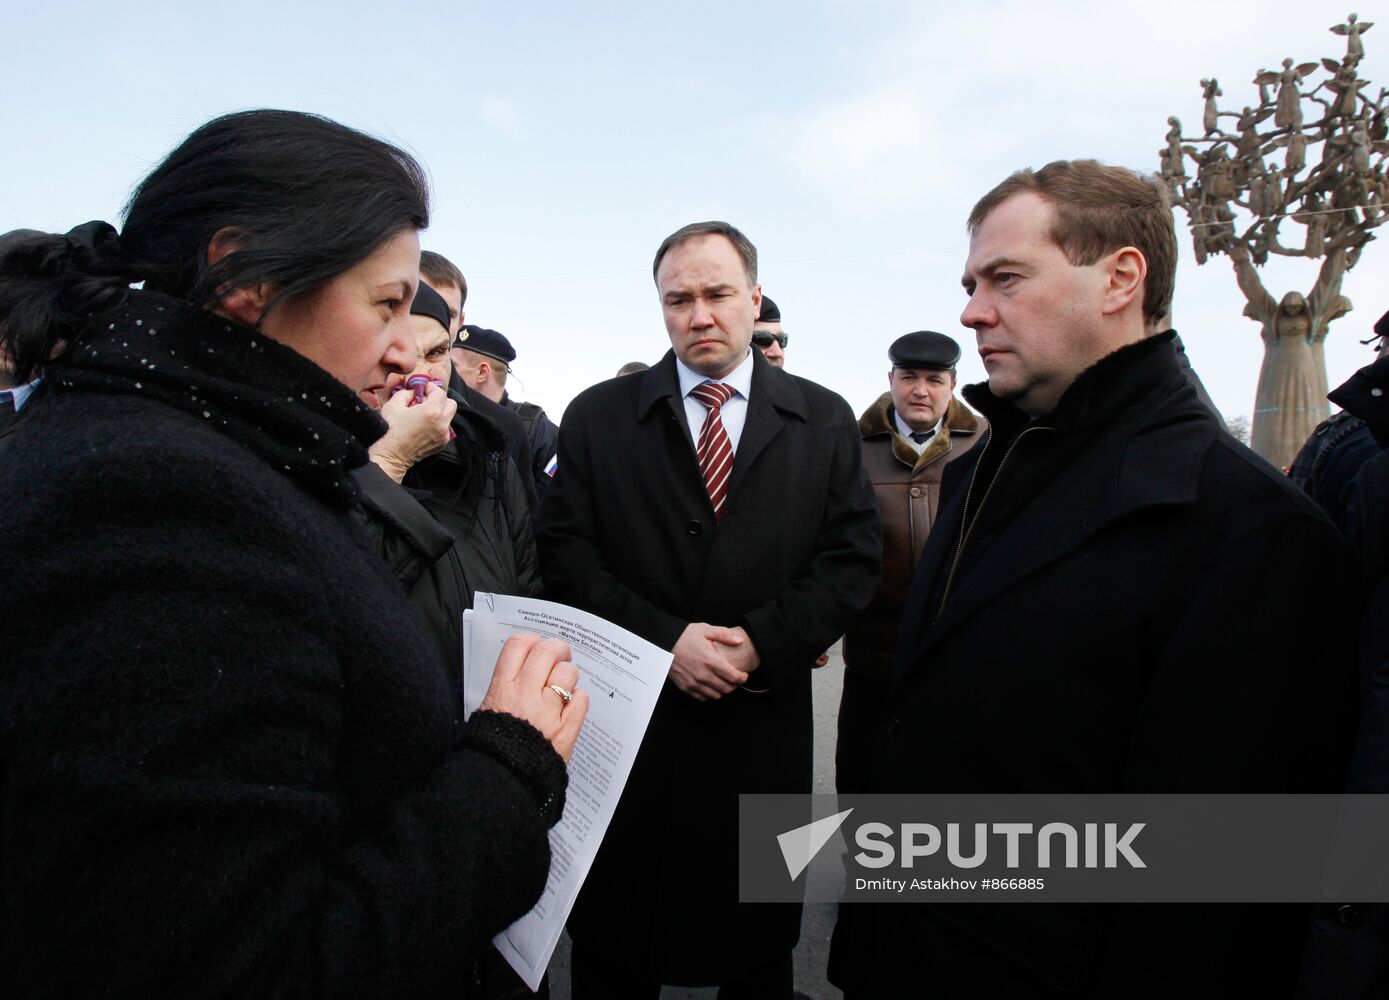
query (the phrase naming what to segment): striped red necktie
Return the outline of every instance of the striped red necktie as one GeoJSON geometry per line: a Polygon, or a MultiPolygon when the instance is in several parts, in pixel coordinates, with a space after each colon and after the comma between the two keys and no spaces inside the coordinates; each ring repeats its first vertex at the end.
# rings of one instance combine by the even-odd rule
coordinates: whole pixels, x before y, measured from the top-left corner
{"type": "Polygon", "coordinates": [[[726,499],[733,461],[733,449],[721,418],[721,408],[734,393],[732,387],[720,382],[707,381],[692,389],[689,394],[707,408],[708,412],[697,442],[697,458],[706,489],[714,510],[716,521],[721,517],[722,508],[726,499]]]}

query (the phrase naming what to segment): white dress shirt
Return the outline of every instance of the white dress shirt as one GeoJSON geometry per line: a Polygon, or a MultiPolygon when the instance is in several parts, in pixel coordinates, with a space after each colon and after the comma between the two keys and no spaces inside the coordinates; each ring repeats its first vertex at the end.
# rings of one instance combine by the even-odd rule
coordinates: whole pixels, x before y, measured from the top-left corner
{"type": "Polygon", "coordinates": [[[692,440],[696,446],[704,423],[709,411],[699,400],[690,396],[692,390],[707,381],[719,381],[731,387],[734,392],[720,410],[723,425],[735,455],[746,419],[754,361],[750,350],[744,361],[724,378],[713,380],[690,369],[677,356],[676,364],[680,390],[683,398],[685,413],[692,440]]]}
{"type": "Polygon", "coordinates": [[[0,390],[0,397],[6,396],[13,399],[14,409],[18,412],[38,385],[40,379],[36,378],[31,381],[15,386],[8,390],[0,390]]]}
{"type": "Polygon", "coordinates": [[[894,408],[893,413],[896,427],[900,436],[904,439],[905,443],[911,447],[920,455],[931,443],[935,435],[940,433],[943,422],[943,417],[936,422],[932,436],[922,443],[917,443],[911,436],[913,429],[903,421],[901,417],[894,408]]]}

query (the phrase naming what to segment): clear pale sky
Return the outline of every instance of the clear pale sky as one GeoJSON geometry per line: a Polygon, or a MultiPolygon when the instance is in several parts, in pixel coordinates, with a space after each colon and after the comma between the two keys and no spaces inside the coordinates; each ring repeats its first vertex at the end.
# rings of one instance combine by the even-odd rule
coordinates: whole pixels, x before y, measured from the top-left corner
{"type": "MultiPolygon", "coordinates": [[[[780,305],[789,335],[788,369],[836,389],[860,412],[885,386],[886,346],[901,333],[926,327],[954,335],[965,347],[961,381],[983,379],[971,332],[959,326],[965,216],[976,199],[1015,168],[1082,156],[1154,171],[1170,113],[1199,129],[1202,76],[1218,77],[1230,109],[1257,102],[1256,71],[1345,53],[1345,40],[1327,31],[1349,11],[1323,3],[1275,2],[849,2],[656,4],[337,3],[61,3],[9,5],[0,131],[6,151],[0,171],[0,231],[24,227],[61,231],[94,217],[114,222],[133,185],[190,130],[221,112],[267,106],[318,112],[401,144],[425,162],[434,183],[433,225],[421,242],[458,262],[470,281],[467,320],[502,330],[519,350],[512,395],[541,403],[557,420],[572,395],[633,359],[655,362],[668,347],[649,267],[661,238],[691,220],[722,217],[743,229],[761,250],[761,285],[780,305]]],[[[1251,414],[1262,347],[1225,257],[1198,268],[1179,212],[1181,251],[1174,315],[1193,361],[1227,417],[1251,414]]],[[[1326,349],[1331,385],[1373,359],[1358,342],[1389,305],[1389,247],[1371,244],[1343,287],[1356,309],[1333,327],[1326,349]]],[[[1372,97],[1389,81],[1389,22],[1369,31],[1360,72],[1372,97]]],[[[1271,293],[1311,290],[1316,265],[1298,260],[1265,270],[1271,293]]]]}

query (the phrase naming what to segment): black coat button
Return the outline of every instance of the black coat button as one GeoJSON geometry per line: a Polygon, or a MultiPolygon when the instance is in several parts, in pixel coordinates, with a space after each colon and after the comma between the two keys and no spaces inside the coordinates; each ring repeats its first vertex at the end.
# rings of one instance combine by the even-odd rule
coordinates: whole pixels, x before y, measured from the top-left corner
{"type": "Polygon", "coordinates": [[[703,526],[701,522],[697,520],[692,520],[687,523],[686,528],[687,533],[693,536],[697,536],[701,534],[703,529],[703,526]]]}
{"type": "Polygon", "coordinates": [[[891,735],[897,733],[900,727],[900,720],[894,716],[889,716],[885,722],[885,728],[887,733],[891,735]]]}
{"type": "Polygon", "coordinates": [[[1336,912],[1336,920],[1338,924],[1344,927],[1350,928],[1359,927],[1361,916],[1360,912],[1356,906],[1349,904],[1340,906],[1336,912]]]}

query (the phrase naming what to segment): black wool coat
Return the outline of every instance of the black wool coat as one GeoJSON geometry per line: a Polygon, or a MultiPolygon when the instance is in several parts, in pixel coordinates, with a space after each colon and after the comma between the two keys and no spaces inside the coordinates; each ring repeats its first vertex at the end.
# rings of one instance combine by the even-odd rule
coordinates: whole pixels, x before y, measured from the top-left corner
{"type": "MultiPolygon", "coordinates": [[[[1079,376],[1049,415],[1034,422],[980,384],[965,396],[991,423],[990,439],[947,470],[946,501],[918,568],[907,603],[892,698],[879,719],[874,790],[911,793],[1332,792],[1340,789],[1350,728],[1355,614],[1331,583],[1354,572],[1348,549],[1321,513],[1278,472],[1228,435],[1185,380],[1165,334],[1118,350],[1079,376]],[[957,560],[966,499],[975,525],[957,560]]],[[[1061,906],[1035,902],[1018,904],[849,906],[842,908],[831,955],[830,978],[852,995],[1051,997],[1284,996],[1292,990],[1306,922],[1305,908],[1234,906],[1061,906]]]]}
{"type": "Polygon", "coordinates": [[[6,443],[0,470],[0,657],[0,994],[9,997],[403,997],[467,995],[471,954],[537,900],[548,871],[547,831],[563,800],[564,764],[537,730],[509,716],[483,712],[463,726],[433,646],[412,641],[425,626],[351,516],[357,493],[349,474],[385,425],[329,374],[264,336],[150,293],[131,293],[126,304],[94,321],[68,356],[44,375],[44,393],[6,443]]]}
{"type": "MultiPolygon", "coordinates": [[[[460,407],[464,405],[486,417],[501,431],[506,440],[507,450],[517,469],[524,472],[534,464],[528,429],[519,416],[509,408],[493,401],[467,384],[451,365],[448,390],[462,399],[460,407]]],[[[522,484],[533,519],[538,509],[538,498],[534,479],[523,475],[522,484]]]]}
{"type": "MultiPolygon", "coordinates": [[[[1384,390],[1389,383],[1389,357],[1381,357],[1332,392],[1328,398],[1346,408],[1331,421],[1350,419],[1320,442],[1315,434],[1298,458],[1307,459],[1305,488],[1340,526],[1357,551],[1361,570],[1360,585],[1344,584],[1341,591],[1349,602],[1361,593],[1366,597],[1360,635],[1360,663],[1357,737],[1349,771],[1348,790],[1355,793],[1389,794],[1389,456],[1381,442],[1389,439],[1389,413],[1384,390]]],[[[1309,941],[1299,1000],[1371,1000],[1389,994],[1389,904],[1332,904],[1321,905],[1309,941]]]]}
{"type": "Polygon", "coordinates": [[[640,974],[675,983],[711,983],[731,980],[793,946],[799,933],[799,907],[737,906],[737,793],[810,791],[812,772],[811,666],[872,597],[880,569],[881,541],[876,505],[862,463],[856,420],[844,400],[814,383],[774,369],[756,351],[747,418],[735,456],[729,495],[717,524],[700,475],[681,399],[673,352],[649,371],[601,383],[578,396],[566,410],[559,443],[559,471],[543,505],[538,547],[548,596],[601,615],[670,650],[690,621],[746,628],[763,660],[746,687],[713,702],[696,702],[666,682],[623,797],[569,925],[576,943],[640,974]]]}
{"type": "Polygon", "coordinates": [[[361,493],[360,520],[412,600],[429,623],[429,633],[438,640],[449,681],[461,690],[461,617],[478,592],[537,597],[540,589],[530,511],[522,480],[530,474],[516,468],[501,428],[463,397],[452,393],[459,408],[451,424],[456,436],[443,450],[418,462],[399,484],[372,461],[353,471],[361,493]]]}

